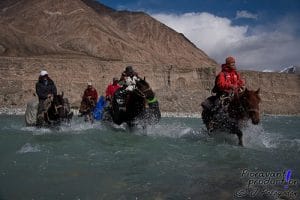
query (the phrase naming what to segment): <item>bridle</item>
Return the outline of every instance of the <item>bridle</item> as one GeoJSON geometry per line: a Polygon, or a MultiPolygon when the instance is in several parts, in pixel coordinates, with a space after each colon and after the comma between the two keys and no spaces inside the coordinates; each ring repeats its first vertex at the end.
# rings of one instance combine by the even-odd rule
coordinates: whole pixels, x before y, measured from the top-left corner
{"type": "Polygon", "coordinates": [[[65,108],[64,105],[56,105],[58,106],[54,105],[55,114],[58,114],[58,110],[59,108],[63,108],[64,113],[65,112],[65,108]]]}
{"type": "Polygon", "coordinates": [[[153,91],[152,90],[150,86],[149,87],[143,90],[141,90],[137,88],[136,87],[137,94],[143,98],[146,98],[148,104],[152,104],[157,102],[157,100],[154,96],[152,99],[148,99],[146,95],[145,96],[145,92],[149,91],[153,91]]]}

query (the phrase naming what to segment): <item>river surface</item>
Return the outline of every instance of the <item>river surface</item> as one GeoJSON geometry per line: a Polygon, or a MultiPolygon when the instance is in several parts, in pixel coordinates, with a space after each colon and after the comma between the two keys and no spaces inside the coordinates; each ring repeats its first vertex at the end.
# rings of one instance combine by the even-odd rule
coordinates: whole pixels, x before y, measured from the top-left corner
{"type": "Polygon", "coordinates": [[[131,200],[145,199],[154,200],[170,199],[174,200],[191,199],[217,200],[222,199],[300,199],[300,117],[287,117],[263,116],[261,124],[257,126],[249,124],[243,130],[245,147],[237,147],[237,136],[221,133],[212,136],[208,135],[201,120],[196,118],[162,118],[160,123],[144,130],[140,128],[130,131],[124,126],[113,126],[97,122],[92,125],[84,122],[82,118],[75,117],[70,125],[62,126],[59,130],[25,127],[24,116],[8,115],[0,115],[0,200],[18,200],[29,199],[44,200],[65,199],[84,200],[88,199],[131,200]]]}

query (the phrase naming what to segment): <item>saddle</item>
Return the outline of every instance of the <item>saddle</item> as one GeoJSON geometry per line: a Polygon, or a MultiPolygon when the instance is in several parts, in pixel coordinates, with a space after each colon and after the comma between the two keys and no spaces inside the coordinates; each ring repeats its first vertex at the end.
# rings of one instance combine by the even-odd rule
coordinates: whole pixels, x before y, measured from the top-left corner
{"type": "Polygon", "coordinates": [[[117,104],[118,108],[118,110],[126,111],[126,101],[128,93],[129,92],[122,88],[120,89],[119,89],[115,92],[114,97],[115,103],[117,104]]]}

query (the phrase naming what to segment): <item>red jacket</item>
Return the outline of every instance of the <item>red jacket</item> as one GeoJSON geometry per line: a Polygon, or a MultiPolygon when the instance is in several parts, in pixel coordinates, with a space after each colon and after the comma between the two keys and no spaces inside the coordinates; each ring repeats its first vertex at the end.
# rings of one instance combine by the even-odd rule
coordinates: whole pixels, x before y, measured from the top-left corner
{"type": "Polygon", "coordinates": [[[118,84],[113,85],[115,84],[113,84],[111,84],[107,87],[106,92],[106,97],[110,97],[109,98],[113,97],[113,96],[117,89],[119,89],[121,86],[118,84]]]}
{"type": "Polygon", "coordinates": [[[245,83],[241,78],[239,73],[234,69],[228,68],[224,63],[222,66],[222,70],[217,77],[217,78],[216,82],[217,86],[221,92],[230,92],[233,90],[234,92],[238,92],[239,89],[245,85],[245,83]]]}
{"type": "Polygon", "coordinates": [[[96,101],[97,103],[98,98],[98,94],[95,88],[89,89],[87,88],[84,92],[84,94],[82,98],[84,99],[90,97],[92,101],[93,99],[95,103],[96,101]]]}

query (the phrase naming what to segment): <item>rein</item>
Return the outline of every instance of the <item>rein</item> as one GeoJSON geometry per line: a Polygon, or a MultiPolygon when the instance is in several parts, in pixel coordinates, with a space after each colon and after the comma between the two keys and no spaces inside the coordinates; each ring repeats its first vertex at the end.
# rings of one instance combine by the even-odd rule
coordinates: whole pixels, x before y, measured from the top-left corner
{"type": "Polygon", "coordinates": [[[153,90],[151,88],[151,87],[146,88],[148,89],[142,90],[141,90],[137,88],[135,89],[138,91],[138,95],[139,95],[144,98],[146,98],[148,104],[152,104],[157,102],[157,99],[155,97],[151,99],[147,99],[145,93],[145,92],[153,90]]]}
{"type": "Polygon", "coordinates": [[[147,100],[148,104],[152,104],[157,102],[157,100],[154,96],[154,98],[150,100],[148,98],[147,100]]]}
{"type": "Polygon", "coordinates": [[[60,108],[64,106],[62,105],[57,105],[59,106],[54,106],[55,110],[55,114],[58,114],[58,108],[60,108]]]}
{"type": "Polygon", "coordinates": [[[146,89],[142,91],[141,92],[143,93],[152,89],[150,87],[146,89]]]}
{"type": "Polygon", "coordinates": [[[148,104],[152,104],[157,102],[157,100],[154,96],[152,99],[148,99],[146,95],[145,96],[145,92],[152,91],[151,87],[147,86],[149,87],[143,90],[138,89],[140,88],[136,88],[137,94],[144,98],[146,98],[148,104]]]}

